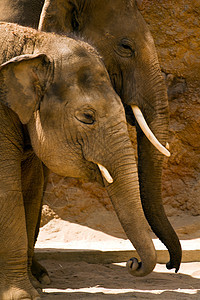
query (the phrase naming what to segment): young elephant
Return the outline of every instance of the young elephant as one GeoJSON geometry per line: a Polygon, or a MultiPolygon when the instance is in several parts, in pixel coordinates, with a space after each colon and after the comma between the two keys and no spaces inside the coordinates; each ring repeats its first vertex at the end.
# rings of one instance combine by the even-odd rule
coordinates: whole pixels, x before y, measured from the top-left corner
{"type": "Polygon", "coordinates": [[[139,194],[136,162],[128,135],[124,110],[119,98],[112,88],[108,75],[96,51],[90,46],[83,42],[49,33],[43,33],[14,24],[0,23],[0,39],[1,43],[0,52],[0,115],[1,119],[0,134],[0,239],[0,300],[19,299],[38,299],[38,293],[31,284],[38,285],[31,273],[31,268],[36,228],[43,190],[43,172],[42,163],[59,175],[83,178],[87,180],[94,180],[105,185],[120,221],[128,237],[137,250],[141,260],[140,264],[135,258],[126,263],[130,274],[137,276],[144,276],[152,271],[156,262],[155,250],[147,229],[139,194]]]}

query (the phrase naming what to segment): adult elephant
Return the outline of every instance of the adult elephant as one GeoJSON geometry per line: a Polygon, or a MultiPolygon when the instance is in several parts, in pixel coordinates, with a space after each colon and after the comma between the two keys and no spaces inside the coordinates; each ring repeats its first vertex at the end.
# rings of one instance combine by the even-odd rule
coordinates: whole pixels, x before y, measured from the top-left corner
{"type": "Polygon", "coordinates": [[[175,268],[177,273],[181,260],[181,246],[176,234],[168,220],[162,204],[161,185],[163,154],[170,156],[168,152],[163,146],[167,145],[168,133],[168,101],[165,83],[160,70],[158,59],[153,39],[147,25],[138,10],[135,1],[131,0],[108,0],[104,1],[100,0],[72,0],[68,1],[64,0],[46,0],[42,12],[38,29],[47,31],[60,32],[68,34],[72,33],[82,37],[96,47],[102,57],[111,79],[112,84],[124,103],[128,121],[132,126],[136,124],[137,132],[138,158],[138,171],[140,186],[140,191],[142,203],[145,215],[153,231],[165,245],[168,249],[170,254],[170,260],[167,264],[168,269],[175,268]],[[142,117],[141,110],[146,121],[139,126],[142,117]],[[155,147],[155,146],[163,153],[162,155],[155,147]],[[154,144],[154,145],[146,138],[148,137],[154,144]],[[141,129],[145,129],[145,135],[141,129]]]}
{"type": "MultiPolygon", "coordinates": [[[[170,254],[170,261],[167,265],[168,268],[174,268],[178,271],[181,259],[181,247],[177,236],[167,218],[162,204],[161,185],[161,181],[163,157],[157,150],[148,140],[138,125],[132,112],[131,105],[137,113],[136,106],[140,108],[151,130],[162,144],[166,146],[168,135],[168,103],[166,89],[161,73],[153,40],[147,25],[140,14],[134,1],[129,0],[46,0],[43,9],[40,20],[39,29],[47,31],[52,31],[66,33],[74,33],[84,38],[94,45],[100,53],[103,59],[110,76],[113,85],[115,89],[120,96],[124,104],[128,121],[137,128],[138,153],[138,171],[140,186],[140,191],[143,208],[147,219],[153,231],[166,246],[170,254]]],[[[7,14],[7,21],[11,21],[18,22],[18,17],[11,14],[9,18],[7,14]]],[[[156,145],[160,145],[148,131],[147,134],[156,145]]],[[[18,4],[26,2],[31,7],[31,0],[18,0],[18,4]]],[[[35,10],[35,20],[38,20],[38,10],[35,10]]],[[[29,14],[25,15],[27,26],[29,21],[29,14]]],[[[165,154],[169,155],[168,152],[161,147],[165,154]]],[[[141,118],[139,113],[137,120],[141,118]]],[[[15,2],[14,0],[8,2],[15,2]]]]}
{"type": "Polygon", "coordinates": [[[6,22],[11,22],[20,24],[26,26],[30,26],[34,28],[37,28],[44,0],[1,0],[0,3],[0,20],[6,22]]]}

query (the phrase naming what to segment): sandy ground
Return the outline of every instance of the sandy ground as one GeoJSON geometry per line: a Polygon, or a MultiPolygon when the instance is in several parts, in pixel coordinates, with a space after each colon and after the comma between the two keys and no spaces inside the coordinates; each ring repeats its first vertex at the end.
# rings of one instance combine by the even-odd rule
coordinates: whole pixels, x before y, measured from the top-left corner
{"type": "MultiPolygon", "coordinates": [[[[48,256],[40,262],[48,269],[52,283],[43,289],[42,299],[98,299],[161,299],[180,300],[185,299],[200,300],[200,262],[182,263],[180,270],[177,274],[166,269],[165,264],[157,264],[153,273],[143,278],[132,277],[127,271],[124,263],[102,264],[90,263],[82,261],[66,261],[65,259],[55,260],[52,255],[51,260],[48,256]]],[[[108,249],[118,251],[124,249],[128,250],[133,247],[128,240],[123,240],[81,225],[54,219],[47,224],[41,229],[38,241],[36,247],[42,251],[46,248],[50,248],[56,251],[60,249],[73,251],[96,250],[104,251],[108,249]]],[[[177,227],[183,239],[181,241],[182,245],[188,249],[200,249],[200,239],[197,239],[197,230],[190,230],[190,235],[185,229],[185,221],[181,224],[176,217],[177,227]]],[[[156,248],[162,249],[164,246],[158,240],[154,240],[156,248]]]]}
{"type": "Polygon", "coordinates": [[[125,267],[124,263],[120,264],[108,264],[104,265],[100,264],[89,264],[85,262],[61,262],[53,260],[46,260],[41,262],[48,268],[52,281],[52,283],[46,288],[43,291],[42,299],[57,299],[61,300],[68,299],[138,299],[149,299],[190,300],[200,300],[200,263],[186,263],[182,264],[180,272],[176,274],[165,269],[165,265],[158,264],[153,273],[143,278],[136,278],[129,275],[125,267]]]}

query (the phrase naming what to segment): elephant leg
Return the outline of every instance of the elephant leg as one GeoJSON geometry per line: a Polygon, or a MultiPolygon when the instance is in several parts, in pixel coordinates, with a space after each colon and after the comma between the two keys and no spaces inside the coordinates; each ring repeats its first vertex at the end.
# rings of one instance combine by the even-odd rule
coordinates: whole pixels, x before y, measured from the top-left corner
{"type": "MultiPolygon", "coordinates": [[[[34,254],[33,256],[31,268],[31,271],[34,277],[41,283],[45,285],[50,284],[50,282],[51,282],[47,271],[36,259],[34,254]]],[[[38,219],[35,231],[35,239],[34,243],[36,243],[39,232],[41,219],[42,209],[43,201],[41,201],[41,205],[38,217],[38,219]]],[[[44,164],[43,166],[44,182],[43,191],[43,195],[44,195],[48,181],[49,170],[44,164]]]]}
{"type": "MultiPolygon", "coordinates": [[[[46,190],[47,184],[48,183],[49,169],[43,164],[42,163],[43,171],[44,182],[43,187],[43,195],[44,197],[44,194],[46,190]]],[[[41,220],[42,210],[43,201],[42,201],[41,202],[40,210],[39,212],[38,219],[35,231],[35,243],[36,243],[39,232],[41,220]]],[[[43,200],[43,196],[42,198],[42,200],[43,200]]]]}
{"type": "Polygon", "coordinates": [[[39,299],[37,291],[33,287],[30,281],[27,270],[27,239],[24,208],[22,197],[21,193],[12,192],[8,192],[4,195],[1,195],[0,200],[0,209],[1,213],[0,222],[1,250],[0,248],[0,300],[23,299],[39,299]]]}
{"type": "MultiPolygon", "coordinates": [[[[38,299],[38,294],[30,282],[27,270],[27,257],[28,243],[26,227],[25,213],[22,193],[21,190],[21,186],[20,157],[11,158],[14,151],[11,154],[3,157],[3,151],[0,160],[0,246],[0,300],[23,299],[38,299]]],[[[12,145],[9,144],[10,147],[5,148],[11,150],[12,145]]]]}
{"type": "Polygon", "coordinates": [[[21,169],[22,167],[22,176],[21,174],[22,182],[22,186],[24,203],[26,219],[26,224],[28,240],[28,267],[29,275],[31,279],[32,283],[35,287],[39,287],[41,285],[38,283],[49,283],[50,281],[48,274],[45,268],[40,265],[36,260],[34,256],[34,247],[37,237],[39,231],[39,227],[41,215],[44,180],[43,167],[41,162],[33,152],[22,162],[21,169]]]}

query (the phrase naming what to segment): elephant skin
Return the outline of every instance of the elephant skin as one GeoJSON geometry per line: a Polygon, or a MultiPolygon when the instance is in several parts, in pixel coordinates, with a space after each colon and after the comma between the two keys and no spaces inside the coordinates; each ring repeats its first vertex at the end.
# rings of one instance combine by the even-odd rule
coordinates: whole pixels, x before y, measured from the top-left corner
{"type": "MultiPolygon", "coordinates": [[[[156,235],[165,245],[169,251],[170,256],[170,260],[167,264],[168,269],[175,268],[176,273],[180,265],[182,253],[180,242],[165,213],[162,201],[162,174],[163,156],[148,140],[138,125],[131,110],[131,106],[138,106],[141,110],[151,130],[163,146],[167,145],[168,139],[168,128],[169,118],[167,93],[165,83],[160,68],[154,42],[148,27],[138,9],[135,1],[131,0],[59,0],[45,0],[39,24],[40,30],[70,34],[75,34],[82,37],[94,46],[98,51],[102,57],[114,88],[122,100],[125,107],[127,120],[132,125],[136,125],[137,133],[138,163],[138,171],[141,199],[144,212],[149,224],[156,235]]],[[[142,1],[137,1],[137,5],[141,6],[142,1]]]]}
{"type": "Polygon", "coordinates": [[[128,271],[134,276],[145,276],[153,270],[156,263],[156,252],[148,232],[146,220],[141,205],[136,163],[131,143],[128,134],[124,109],[119,96],[114,92],[108,75],[99,55],[94,48],[82,41],[54,34],[41,32],[14,24],[1,22],[0,27],[0,114],[1,118],[0,135],[0,245],[0,300],[23,299],[38,299],[38,294],[33,285],[37,287],[38,283],[31,273],[31,266],[34,252],[35,232],[41,207],[41,202],[44,182],[43,163],[50,169],[60,175],[81,178],[92,181],[96,181],[105,186],[122,225],[127,235],[139,254],[142,262],[132,259],[127,263],[128,271]],[[111,180],[109,184],[100,173],[98,165],[108,172],[111,180]]]}
{"type": "Polygon", "coordinates": [[[0,3],[0,21],[17,23],[22,25],[25,26],[29,26],[37,29],[41,11],[43,6],[44,0],[1,0],[0,3]]]}

